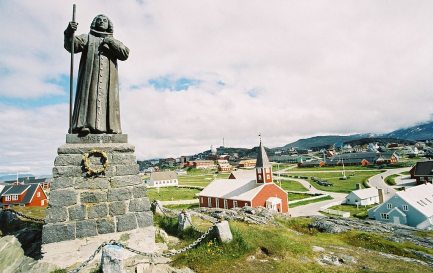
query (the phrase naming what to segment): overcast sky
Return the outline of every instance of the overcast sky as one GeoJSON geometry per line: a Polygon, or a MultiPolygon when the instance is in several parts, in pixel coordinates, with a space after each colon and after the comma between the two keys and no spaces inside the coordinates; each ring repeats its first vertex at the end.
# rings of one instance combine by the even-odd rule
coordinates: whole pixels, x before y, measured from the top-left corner
{"type": "MultiPolygon", "coordinates": [[[[93,16],[102,13],[108,15],[114,23],[114,36],[130,48],[129,60],[119,63],[122,132],[128,134],[130,143],[136,145],[137,159],[145,159],[193,154],[222,144],[223,136],[228,147],[252,147],[258,144],[257,133],[262,132],[264,144],[269,147],[282,146],[299,138],[325,134],[382,133],[428,120],[432,112],[433,92],[433,1],[366,0],[362,1],[337,0],[267,1],[239,0],[105,1],[74,1],[77,5],[78,33],[87,33],[93,16]]],[[[69,74],[70,56],[63,48],[63,32],[72,16],[72,1],[0,1],[0,161],[0,173],[29,171],[38,174],[50,174],[57,148],[64,143],[68,125],[69,74]]],[[[79,60],[78,53],[75,59],[77,69],[79,60]]]]}

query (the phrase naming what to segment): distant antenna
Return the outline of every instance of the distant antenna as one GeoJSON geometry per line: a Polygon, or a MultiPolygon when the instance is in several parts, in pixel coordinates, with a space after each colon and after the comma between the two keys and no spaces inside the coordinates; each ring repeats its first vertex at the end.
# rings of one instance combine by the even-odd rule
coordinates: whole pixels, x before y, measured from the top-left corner
{"type": "Polygon", "coordinates": [[[261,136],[262,137],[261,133],[258,134],[260,140],[260,144],[262,140],[261,136]]]}
{"type": "Polygon", "coordinates": [[[225,147],[225,140],[223,136],[222,141],[223,139],[223,145],[221,146],[225,147]]]}

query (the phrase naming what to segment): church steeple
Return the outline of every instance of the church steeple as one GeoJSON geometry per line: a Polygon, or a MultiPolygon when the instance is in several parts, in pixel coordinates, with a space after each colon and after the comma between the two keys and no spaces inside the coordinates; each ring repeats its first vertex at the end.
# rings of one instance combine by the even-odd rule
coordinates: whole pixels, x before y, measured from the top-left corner
{"type": "Polygon", "coordinates": [[[260,142],[259,147],[256,164],[256,179],[257,183],[269,183],[273,182],[272,175],[272,166],[267,155],[260,138],[260,142]]]}

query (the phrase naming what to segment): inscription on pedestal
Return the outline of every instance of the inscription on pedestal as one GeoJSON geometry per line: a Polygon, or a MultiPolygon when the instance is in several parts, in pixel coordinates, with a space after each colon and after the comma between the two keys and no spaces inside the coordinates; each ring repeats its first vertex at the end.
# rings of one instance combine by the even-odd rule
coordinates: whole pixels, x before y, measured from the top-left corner
{"type": "Polygon", "coordinates": [[[66,137],[66,143],[77,143],[75,144],[82,143],[127,143],[127,134],[89,134],[84,136],[80,136],[77,134],[67,134],[66,137]]]}

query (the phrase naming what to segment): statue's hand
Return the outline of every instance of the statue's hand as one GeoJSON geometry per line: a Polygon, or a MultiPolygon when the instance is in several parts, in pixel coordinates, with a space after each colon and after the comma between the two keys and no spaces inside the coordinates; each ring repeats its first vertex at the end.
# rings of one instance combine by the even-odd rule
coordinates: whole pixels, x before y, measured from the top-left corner
{"type": "Polygon", "coordinates": [[[78,24],[77,22],[71,22],[73,21],[69,22],[68,26],[68,30],[72,32],[75,32],[77,30],[78,24]]]}
{"type": "Polygon", "coordinates": [[[108,45],[112,45],[113,41],[114,41],[113,37],[109,36],[108,36],[103,39],[103,43],[108,45]]]}

